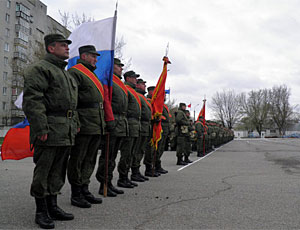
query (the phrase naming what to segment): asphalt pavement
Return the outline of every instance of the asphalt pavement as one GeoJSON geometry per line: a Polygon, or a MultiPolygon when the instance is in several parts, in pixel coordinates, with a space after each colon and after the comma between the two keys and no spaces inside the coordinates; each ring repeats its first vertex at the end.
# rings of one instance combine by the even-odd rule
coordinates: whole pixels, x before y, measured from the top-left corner
{"type": "MultiPolygon", "coordinates": [[[[157,178],[151,178],[149,182],[140,183],[135,189],[124,189],[126,193],[115,198],[103,198],[103,203],[88,209],[81,209],[70,205],[70,187],[67,181],[59,197],[59,205],[66,211],[71,212],[76,216],[73,221],[64,222],[56,221],[56,229],[300,229],[299,215],[300,203],[299,197],[300,193],[300,139],[242,139],[233,141],[224,145],[202,158],[196,157],[196,153],[191,154],[191,159],[195,162],[186,167],[176,166],[176,153],[170,151],[163,153],[163,167],[170,172],[157,178]]],[[[35,207],[34,200],[29,194],[33,168],[32,157],[18,161],[0,161],[0,229],[38,229],[34,221],[35,207]]],[[[93,174],[90,190],[97,196],[99,186],[93,174]]],[[[115,174],[114,184],[116,184],[117,174],[115,174]]]]}

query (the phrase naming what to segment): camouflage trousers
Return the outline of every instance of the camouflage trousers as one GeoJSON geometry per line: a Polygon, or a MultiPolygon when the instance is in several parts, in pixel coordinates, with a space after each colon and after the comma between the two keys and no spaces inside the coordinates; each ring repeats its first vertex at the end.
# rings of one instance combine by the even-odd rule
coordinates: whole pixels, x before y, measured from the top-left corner
{"type": "Polygon", "coordinates": [[[190,155],[191,149],[191,144],[189,136],[177,136],[177,141],[176,156],[180,158],[182,158],[184,156],[188,157],[190,155]]]}
{"type": "Polygon", "coordinates": [[[161,158],[165,149],[166,143],[168,136],[166,135],[162,135],[162,137],[160,141],[158,143],[158,148],[156,160],[155,165],[156,168],[161,168],[161,158]]]}
{"type": "Polygon", "coordinates": [[[71,150],[71,146],[41,146],[37,145],[34,149],[34,153],[33,160],[36,165],[35,166],[33,176],[33,180],[31,185],[30,194],[37,198],[43,198],[49,195],[56,195],[59,193],[65,182],[66,172],[68,162],[68,158],[71,150]]]}
{"type": "Polygon", "coordinates": [[[147,143],[147,142],[149,138],[148,136],[139,136],[134,149],[134,153],[133,155],[131,167],[132,169],[136,169],[140,168],[141,164],[141,160],[142,160],[145,154],[147,143]]]}
{"type": "Polygon", "coordinates": [[[203,152],[204,147],[203,138],[197,138],[197,153],[202,154],[203,154],[204,150],[203,152]]]}
{"type": "Polygon", "coordinates": [[[138,138],[139,137],[124,137],[124,138],[121,143],[120,150],[121,154],[118,166],[119,177],[123,179],[128,177],[128,173],[130,169],[132,161],[132,158],[134,153],[134,149],[136,145],[138,138]]]}
{"type": "Polygon", "coordinates": [[[68,179],[70,184],[79,186],[86,185],[90,184],[90,178],[93,172],[95,167],[98,150],[101,142],[101,135],[89,135],[77,134],[75,141],[75,146],[73,146],[71,152],[67,171],[68,179]]]}
{"type": "Polygon", "coordinates": [[[150,166],[148,167],[152,167],[154,155],[154,148],[151,144],[151,137],[148,137],[146,144],[145,151],[144,161],[143,162],[144,164],[150,166]]]}
{"type": "MultiPolygon", "coordinates": [[[[116,166],[116,160],[117,156],[123,137],[111,136],[110,134],[109,141],[109,148],[108,163],[107,178],[110,182],[113,178],[113,172],[116,166]]],[[[104,183],[105,181],[105,157],[107,145],[105,142],[102,147],[101,154],[99,158],[98,164],[98,168],[96,173],[96,177],[97,179],[100,183],[104,183]]]]}

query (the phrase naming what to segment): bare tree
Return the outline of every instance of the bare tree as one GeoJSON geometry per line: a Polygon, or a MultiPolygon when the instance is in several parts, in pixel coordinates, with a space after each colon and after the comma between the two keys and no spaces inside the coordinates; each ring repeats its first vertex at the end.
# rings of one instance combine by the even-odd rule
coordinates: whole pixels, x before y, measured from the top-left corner
{"type": "Polygon", "coordinates": [[[290,105],[289,100],[290,94],[290,89],[288,89],[286,85],[282,85],[280,86],[274,86],[270,91],[269,89],[270,100],[270,115],[272,119],[277,126],[279,130],[280,135],[284,135],[286,130],[288,120],[292,117],[294,108],[290,105]]]}
{"type": "Polygon", "coordinates": [[[233,91],[235,90],[231,90],[225,91],[225,89],[222,93],[218,92],[212,97],[212,110],[214,115],[216,119],[221,121],[223,126],[232,129],[232,128],[236,122],[240,119],[241,115],[239,111],[239,101],[240,95],[238,95],[233,91]]]}
{"type": "Polygon", "coordinates": [[[261,136],[261,134],[262,130],[267,121],[270,105],[269,94],[267,89],[260,89],[262,90],[253,91],[253,90],[248,93],[248,99],[245,94],[242,94],[240,99],[241,111],[248,119],[244,120],[250,123],[257,131],[261,136]]]}

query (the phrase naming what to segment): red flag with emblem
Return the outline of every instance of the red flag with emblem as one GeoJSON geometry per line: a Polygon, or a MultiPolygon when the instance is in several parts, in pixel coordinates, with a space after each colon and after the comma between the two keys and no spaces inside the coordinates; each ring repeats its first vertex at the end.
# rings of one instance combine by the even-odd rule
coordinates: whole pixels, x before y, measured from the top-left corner
{"type": "Polygon", "coordinates": [[[153,133],[151,141],[152,144],[157,150],[158,142],[161,138],[162,129],[161,124],[161,118],[163,110],[165,93],[165,86],[167,75],[167,64],[171,63],[166,55],[163,59],[164,63],[163,66],[163,70],[156,85],[151,101],[152,109],[152,115],[154,120],[158,121],[160,122],[154,122],[153,129],[153,133]]]}

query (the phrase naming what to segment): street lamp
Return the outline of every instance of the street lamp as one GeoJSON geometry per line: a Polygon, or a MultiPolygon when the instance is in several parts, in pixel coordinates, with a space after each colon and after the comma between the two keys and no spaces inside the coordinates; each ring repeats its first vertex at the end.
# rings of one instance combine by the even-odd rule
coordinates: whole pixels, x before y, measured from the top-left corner
{"type": "Polygon", "coordinates": [[[196,107],[200,105],[201,104],[197,104],[194,108],[194,122],[196,122],[195,117],[195,111],[196,107]]]}

